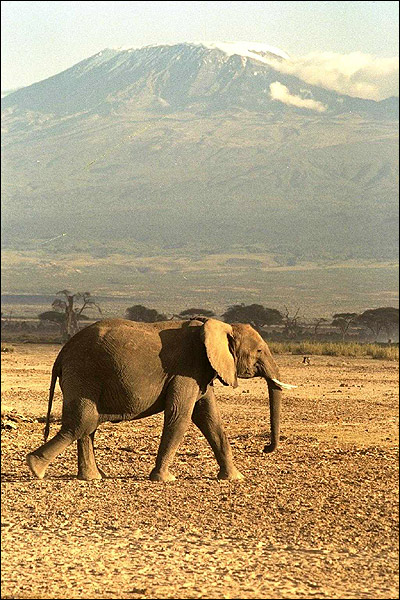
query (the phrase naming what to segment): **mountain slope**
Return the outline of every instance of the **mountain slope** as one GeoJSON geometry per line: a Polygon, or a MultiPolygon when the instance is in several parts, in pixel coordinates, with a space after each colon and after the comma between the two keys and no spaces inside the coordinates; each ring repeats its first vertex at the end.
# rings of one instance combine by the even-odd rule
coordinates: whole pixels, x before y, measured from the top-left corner
{"type": "Polygon", "coordinates": [[[3,148],[3,247],[21,251],[57,251],[57,242],[48,246],[46,240],[62,235],[62,253],[86,252],[94,256],[118,253],[166,256],[177,251],[199,256],[214,253],[262,253],[273,264],[353,260],[394,260],[397,255],[398,124],[394,117],[397,102],[393,99],[377,102],[353,98],[303,83],[296,77],[280,74],[267,63],[270,52],[285,61],[285,53],[265,46],[248,45],[237,54],[238,48],[215,44],[183,44],[130,50],[105,50],[53,77],[10,94],[2,100],[3,148]],[[311,100],[321,111],[287,104],[271,98],[271,86],[275,81],[288,89],[292,97],[311,100]]]}

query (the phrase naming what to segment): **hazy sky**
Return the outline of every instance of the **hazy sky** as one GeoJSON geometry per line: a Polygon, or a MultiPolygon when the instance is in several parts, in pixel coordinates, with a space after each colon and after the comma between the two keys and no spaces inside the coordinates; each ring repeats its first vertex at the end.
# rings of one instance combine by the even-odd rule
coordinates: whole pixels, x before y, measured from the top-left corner
{"type": "Polygon", "coordinates": [[[399,10],[397,1],[366,2],[362,1],[255,2],[201,1],[184,2],[106,1],[46,1],[2,1],[2,79],[1,88],[5,90],[28,85],[57,73],[107,47],[139,47],[147,45],[191,41],[257,41],[281,48],[291,55],[303,55],[313,52],[332,52],[344,54],[360,52],[379,57],[393,57],[398,55],[399,10]]]}

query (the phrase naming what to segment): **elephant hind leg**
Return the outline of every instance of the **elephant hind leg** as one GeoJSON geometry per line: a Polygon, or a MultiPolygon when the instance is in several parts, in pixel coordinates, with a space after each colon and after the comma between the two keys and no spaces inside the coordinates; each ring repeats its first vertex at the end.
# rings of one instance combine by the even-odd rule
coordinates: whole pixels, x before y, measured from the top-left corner
{"type": "Polygon", "coordinates": [[[86,480],[86,481],[102,479],[105,475],[103,471],[97,465],[94,453],[94,439],[95,431],[88,435],[84,436],[77,440],[78,456],[78,473],[77,478],[81,480],[86,480]]]}
{"type": "Polygon", "coordinates": [[[41,446],[33,452],[28,454],[26,458],[27,465],[33,474],[39,479],[43,478],[46,470],[51,461],[71,444],[74,440],[74,436],[72,432],[61,429],[53,438],[41,446]]]}
{"type": "Polygon", "coordinates": [[[95,431],[98,425],[99,417],[94,404],[91,400],[85,399],[81,399],[76,414],[72,411],[70,406],[67,414],[64,406],[62,424],[60,431],[52,438],[33,452],[28,454],[26,458],[27,465],[31,471],[37,478],[42,479],[49,464],[71,444],[84,436],[88,436],[95,431]]]}

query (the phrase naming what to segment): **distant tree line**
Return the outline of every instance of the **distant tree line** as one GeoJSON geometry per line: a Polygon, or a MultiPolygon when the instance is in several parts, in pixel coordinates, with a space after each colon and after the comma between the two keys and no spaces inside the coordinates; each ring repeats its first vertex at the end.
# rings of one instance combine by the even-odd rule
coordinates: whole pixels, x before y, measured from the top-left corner
{"type": "MultiPolygon", "coordinates": [[[[339,336],[343,342],[350,337],[361,339],[367,337],[376,340],[385,336],[388,341],[398,340],[399,320],[399,309],[392,307],[383,307],[375,309],[369,309],[361,313],[334,313],[332,320],[321,317],[308,321],[300,315],[300,308],[291,312],[286,306],[284,312],[257,304],[246,305],[242,303],[230,306],[221,316],[224,321],[230,323],[239,322],[248,323],[261,333],[266,333],[265,329],[269,329],[269,333],[283,339],[296,339],[329,337],[333,338],[339,336]]],[[[149,309],[141,305],[136,305],[126,309],[125,318],[136,321],[153,322],[167,320],[167,316],[153,309],[149,309]]],[[[216,317],[215,313],[207,309],[197,308],[190,308],[173,315],[172,319],[205,318],[216,317]]]]}
{"type": "MultiPolygon", "coordinates": [[[[298,340],[313,339],[334,341],[339,339],[343,341],[349,340],[362,341],[373,340],[398,341],[399,331],[399,308],[383,307],[365,310],[361,313],[350,312],[334,313],[331,320],[324,317],[308,319],[300,313],[300,308],[290,310],[285,306],[283,311],[257,304],[242,304],[231,305],[219,316],[209,309],[192,307],[170,316],[148,307],[138,304],[127,308],[123,317],[130,320],[149,323],[173,319],[177,320],[214,318],[219,318],[229,323],[240,322],[251,324],[261,334],[269,339],[284,340],[298,340]]],[[[99,305],[89,292],[79,292],[73,293],[68,290],[60,290],[52,304],[52,310],[46,311],[38,315],[40,325],[52,324],[57,327],[64,342],[83,326],[82,321],[93,320],[95,309],[101,316],[102,312],[99,305]]],[[[2,315],[2,327],[10,330],[35,329],[32,325],[2,315]]]]}

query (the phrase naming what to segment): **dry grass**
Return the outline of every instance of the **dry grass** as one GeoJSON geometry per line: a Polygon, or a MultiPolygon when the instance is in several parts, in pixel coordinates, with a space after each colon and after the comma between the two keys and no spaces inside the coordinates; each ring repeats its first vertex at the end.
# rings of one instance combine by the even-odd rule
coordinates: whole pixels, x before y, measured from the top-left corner
{"type": "Polygon", "coordinates": [[[268,343],[272,352],[278,354],[292,353],[292,354],[340,356],[356,358],[370,357],[374,359],[379,359],[399,361],[399,349],[398,345],[383,345],[375,343],[364,344],[352,342],[334,342],[316,342],[312,341],[292,342],[276,342],[272,341],[268,343]]]}

